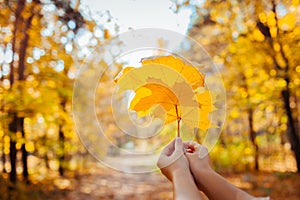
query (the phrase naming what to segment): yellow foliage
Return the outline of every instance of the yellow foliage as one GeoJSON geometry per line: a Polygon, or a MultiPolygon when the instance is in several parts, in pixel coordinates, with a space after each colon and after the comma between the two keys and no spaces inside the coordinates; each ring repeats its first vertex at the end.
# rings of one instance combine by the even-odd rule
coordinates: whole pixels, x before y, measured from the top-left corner
{"type": "Polygon", "coordinates": [[[280,46],[277,42],[273,44],[273,47],[274,51],[279,52],[280,50],[280,46]]]}
{"type": "Polygon", "coordinates": [[[6,143],[6,144],[10,142],[10,137],[7,135],[5,135],[4,138],[4,143],[6,143]]]}
{"type": "Polygon", "coordinates": [[[19,149],[17,150],[21,149],[22,144],[19,142],[17,143],[16,144],[16,149],[19,149]]]}
{"type": "Polygon", "coordinates": [[[277,27],[273,26],[275,27],[271,27],[270,29],[270,33],[272,38],[276,38],[277,36],[277,27]]]}
{"type": "Polygon", "coordinates": [[[109,30],[105,29],[104,30],[104,39],[110,39],[111,37],[109,30]]]}
{"type": "Polygon", "coordinates": [[[254,73],[254,72],[253,68],[250,68],[250,67],[246,69],[245,74],[246,77],[252,77],[254,73]]]}
{"type": "Polygon", "coordinates": [[[267,16],[267,23],[269,27],[271,27],[276,26],[276,22],[277,24],[275,17],[275,13],[274,12],[270,12],[267,16]]]}
{"type": "Polygon", "coordinates": [[[25,149],[29,152],[34,152],[35,149],[34,144],[33,142],[29,142],[25,144],[25,149]]]}
{"type": "Polygon", "coordinates": [[[57,83],[55,81],[49,80],[47,82],[47,86],[49,86],[51,88],[55,88],[57,83]]]}
{"type": "Polygon", "coordinates": [[[277,74],[276,70],[272,69],[271,71],[270,69],[270,74],[271,76],[275,76],[277,74]]]}
{"type": "Polygon", "coordinates": [[[286,63],[283,57],[282,58],[282,54],[278,53],[275,55],[275,58],[280,67],[284,68],[285,66],[286,68],[286,63]]]}
{"type": "Polygon", "coordinates": [[[210,126],[209,113],[214,109],[213,107],[211,93],[204,88],[204,75],[201,73],[194,67],[185,63],[178,58],[171,56],[163,56],[152,59],[146,59],[142,60],[142,67],[138,68],[129,67],[125,68],[120,76],[115,80],[119,87],[119,91],[130,90],[130,89],[135,91],[135,95],[130,104],[129,109],[137,111],[139,117],[147,115],[152,111],[152,116],[165,119],[165,124],[173,122],[177,120],[178,122],[182,121],[189,129],[199,128],[206,131],[210,126]]]}
{"type": "Polygon", "coordinates": [[[267,17],[265,13],[263,12],[261,13],[259,13],[259,19],[262,23],[266,23],[267,21],[267,17]]]}
{"type": "Polygon", "coordinates": [[[258,31],[257,27],[255,30],[254,28],[253,35],[254,39],[260,42],[264,41],[265,37],[264,36],[260,31],[259,29],[258,31]]]}
{"type": "Polygon", "coordinates": [[[4,37],[4,41],[5,43],[9,43],[12,39],[12,35],[10,34],[9,34],[4,37]]]}
{"type": "Polygon", "coordinates": [[[35,16],[32,20],[32,22],[31,22],[33,26],[34,26],[38,25],[39,21],[40,20],[36,17],[35,16]]]}
{"type": "Polygon", "coordinates": [[[230,2],[226,1],[218,4],[213,7],[210,12],[211,18],[212,20],[217,22],[221,24],[225,24],[229,22],[230,18],[229,12],[227,12],[230,8],[231,7],[230,2]]]}
{"type": "Polygon", "coordinates": [[[296,24],[296,18],[295,14],[291,13],[286,14],[283,18],[279,19],[278,24],[278,25],[282,30],[287,31],[294,29],[294,28],[296,24]]]}
{"type": "Polygon", "coordinates": [[[4,150],[4,154],[7,155],[9,154],[10,150],[8,147],[5,147],[4,150]]]}

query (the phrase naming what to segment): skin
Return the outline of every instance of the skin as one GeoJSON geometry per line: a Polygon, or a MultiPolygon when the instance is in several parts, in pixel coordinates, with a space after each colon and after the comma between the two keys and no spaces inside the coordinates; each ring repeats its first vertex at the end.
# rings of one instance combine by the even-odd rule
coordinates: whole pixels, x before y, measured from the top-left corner
{"type": "Polygon", "coordinates": [[[157,163],[158,167],[160,168],[163,175],[172,182],[174,193],[174,199],[178,200],[181,199],[198,200],[204,199],[198,190],[202,191],[211,200],[252,200],[256,198],[233,185],[212,169],[207,148],[195,142],[182,142],[181,138],[177,138],[164,148],[157,163]]]}
{"type": "Polygon", "coordinates": [[[211,168],[211,164],[207,148],[197,143],[193,142],[185,142],[183,146],[187,149],[193,149],[193,151],[187,152],[185,154],[189,162],[190,169],[199,190],[203,191],[209,199],[214,200],[251,200],[255,198],[242,190],[236,187],[229,182],[211,168]]]}
{"type": "Polygon", "coordinates": [[[193,200],[200,200],[202,199],[191,173],[189,163],[187,159],[184,155],[183,144],[181,138],[177,138],[174,140],[164,148],[160,156],[157,164],[161,170],[162,173],[172,182],[174,193],[174,199],[179,200],[184,200],[188,199],[193,200]]]}

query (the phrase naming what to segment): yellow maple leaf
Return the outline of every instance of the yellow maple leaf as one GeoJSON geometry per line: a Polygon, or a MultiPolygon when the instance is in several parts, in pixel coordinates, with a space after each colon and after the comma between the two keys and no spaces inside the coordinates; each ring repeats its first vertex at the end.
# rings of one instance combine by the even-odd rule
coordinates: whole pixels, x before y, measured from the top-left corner
{"type": "Polygon", "coordinates": [[[142,60],[142,66],[138,68],[128,67],[123,70],[121,75],[114,79],[119,86],[119,92],[127,90],[132,90],[135,92],[135,96],[131,101],[129,109],[137,112],[139,117],[142,117],[152,113],[154,117],[163,118],[165,119],[165,124],[177,121],[178,125],[178,137],[180,134],[180,122],[182,121],[185,125],[193,130],[195,128],[199,128],[206,131],[210,126],[209,114],[213,109],[212,101],[210,92],[205,89],[204,85],[204,74],[200,73],[195,67],[187,64],[179,59],[172,56],[162,56],[152,59],[146,59],[142,60]]]}
{"type": "Polygon", "coordinates": [[[183,77],[186,78],[194,90],[195,89],[199,87],[204,86],[204,74],[203,74],[197,70],[198,69],[194,67],[187,64],[180,59],[173,56],[161,56],[153,59],[143,59],[142,62],[143,65],[148,64],[161,64],[171,68],[182,74],[183,77]]]}
{"type": "Polygon", "coordinates": [[[170,109],[175,109],[175,106],[179,103],[177,98],[175,94],[168,88],[162,85],[154,83],[149,83],[135,90],[135,96],[132,100],[129,108],[138,112],[143,111],[147,111],[154,105],[160,105],[167,111],[172,110],[170,109]]]}
{"type": "Polygon", "coordinates": [[[198,106],[200,110],[200,116],[201,120],[199,122],[198,127],[203,130],[207,130],[210,126],[211,124],[209,118],[209,113],[213,111],[212,95],[211,95],[209,91],[205,91],[205,92],[198,94],[196,94],[197,102],[198,102],[198,106]]]}

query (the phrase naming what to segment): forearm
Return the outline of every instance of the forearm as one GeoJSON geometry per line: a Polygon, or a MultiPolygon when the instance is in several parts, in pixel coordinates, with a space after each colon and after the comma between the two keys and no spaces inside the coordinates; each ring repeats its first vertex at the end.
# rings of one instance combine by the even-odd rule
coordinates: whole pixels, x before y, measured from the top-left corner
{"type": "Polygon", "coordinates": [[[250,200],[254,198],[254,197],[241,190],[233,185],[221,176],[211,169],[212,170],[196,170],[194,174],[194,178],[195,178],[197,186],[202,189],[204,193],[208,196],[209,199],[214,200],[250,200]]]}
{"type": "Polygon", "coordinates": [[[187,200],[185,199],[194,200],[200,200],[202,199],[192,175],[190,172],[191,171],[185,171],[179,170],[175,172],[174,173],[172,183],[173,183],[174,195],[174,199],[179,200],[187,200]]]}

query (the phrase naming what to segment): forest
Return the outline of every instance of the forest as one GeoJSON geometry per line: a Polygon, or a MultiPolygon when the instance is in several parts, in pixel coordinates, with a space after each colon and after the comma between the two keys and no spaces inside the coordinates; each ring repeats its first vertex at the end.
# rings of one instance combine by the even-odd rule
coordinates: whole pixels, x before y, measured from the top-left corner
{"type": "MultiPolygon", "coordinates": [[[[161,175],[153,160],[165,145],[180,132],[183,139],[210,145],[210,154],[214,169],[235,185],[256,196],[268,196],[272,199],[300,199],[300,56],[300,1],[296,0],[210,0],[203,1],[181,0],[168,0],[175,15],[185,9],[191,10],[193,18],[185,36],[170,30],[146,29],[140,31],[130,30],[135,34],[141,34],[143,39],[131,39],[130,33],[121,33],[118,22],[109,11],[93,12],[81,0],[0,0],[0,168],[0,199],[168,199],[172,199],[172,185],[161,175]],[[184,117],[179,119],[176,106],[177,120],[166,117],[165,125],[154,119],[149,127],[143,126],[149,124],[148,109],[137,110],[138,102],[129,106],[137,113],[129,112],[125,99],[133,93],[125,93],[121,97],[115,90],[118,83],[125,91],[134,83],[121,81],[126,74],[135,73],[131,68],[152,63],[144,57],[158,57],[167,53],[203,65],[199,70],[203,70],[210,92],[200,97],[208,99],[209,93],[213,104],[198,112],[202,115],[209,116],[214,125],[210,127],[202,121],[197,129],[190,129],[184,117]],[[176,38],[183,39],[180,48],[173,48],[176,38]],[[210,144],[209,137],[215,133],[215,137],[210,144]],[[141,119],[138,111],[145,111],[141,119]],[[121,78],[117,75],[123,71],[121,78]],[[135,126],[130,125],[135,120],[135,126]],[[180,129],[180,119],[183,124],[180,129]]],[[[157,78],[154,69],[148,69],[144,74],[153,74],[153,79],[157,78]]],[[[162,96],[157,96],[150,100],[152,106],[162,96]]],[[[160,90],[157,86],[148,85],[152,92],[160,90]]],[[[195,89],[194,85],[188,86],[178,85],[176,91],[183,87],[195,89]]],[[[188,78],[194,71],[189,72],[179,72],[188,78]]],[[[146,95],[141,93],[136,89],[136,95],[146,95]]],[[[160,104],[165,109],[169,109],[164,104],[160,104]]]]}

